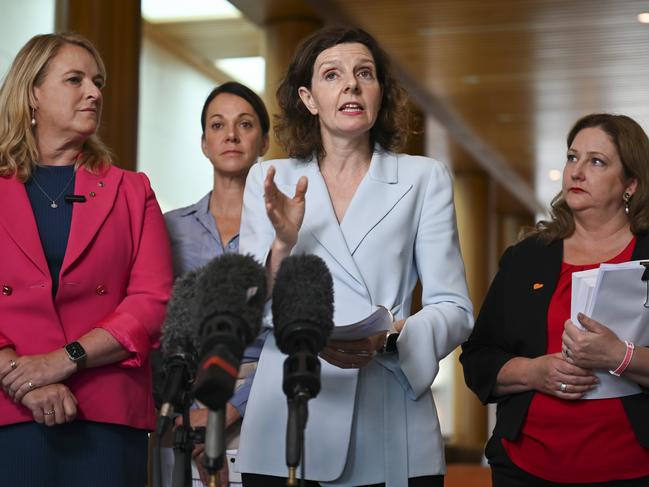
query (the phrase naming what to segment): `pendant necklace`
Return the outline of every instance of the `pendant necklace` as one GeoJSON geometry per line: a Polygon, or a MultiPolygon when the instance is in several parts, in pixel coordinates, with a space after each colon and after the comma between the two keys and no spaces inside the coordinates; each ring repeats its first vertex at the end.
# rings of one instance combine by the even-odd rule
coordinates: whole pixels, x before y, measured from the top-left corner
{"type": "Polygon", "coordinates": [[[67,189],[71,182],[74,178],[75,172],[73,171],[72,175],[64,187],[61,191],[56,198],[52,198],[42,187],[38,182],[36,176],[32,174],[32,178],[37,187],[46,197],[51,202],[50,207],[54,209],[59,208],[57,202],[63,194],[67,189]]]}

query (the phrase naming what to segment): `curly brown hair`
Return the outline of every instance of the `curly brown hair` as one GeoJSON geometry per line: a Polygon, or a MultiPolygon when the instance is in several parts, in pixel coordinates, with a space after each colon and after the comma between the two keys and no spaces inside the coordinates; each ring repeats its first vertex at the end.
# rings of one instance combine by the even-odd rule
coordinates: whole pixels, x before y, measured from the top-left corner
{"type": "MultiPolygon", "coordinates": [[[[640,125],[628,116],[603,113],[585,115],[575,123],[567,137],[567,145],[569,149],[578,132],[587,128],[599,128],[607,134],[615,146],[623,166],[623,175],[624,180],[637,179],[637,184],[636,190],[629,202],[629,211],[628,216],[631,233],[637,234],[649,231],[649,139],[640,125]]],[[[575,231],[574,217],[561,192],[553,198],[551,205],[551,218],[537,223],[535,227],[523,233],[523,237],[535,235],[547,242],[568,237],[575,231]]]]}
{"type": "Polygon", "coordinates": [[[311,115],[297,93],[300,87],[311,88],[314,64],[319,54],[325,50],[336,45],[346,43],[360,43],[367,47],[373,57],[376,67],[378,81],[382,89],[381,107],[376,121],[370,132],[370,151],[377,143],[383,150],[396,152],[404,147],[411,128],[411,116],[407,94],[393,75],[388,55],[379,46],[376,40],[368,33],[360,28],[340,27],[325,27],[302,41],[298,47],[285,77],[280,84],[276,94],[281,114],[275,116],[274,130],[277,138],[291,158],[311,160],[315,154],[318,159],[322,159],[326,154],[321,139],[319,117],[311,115]]]}

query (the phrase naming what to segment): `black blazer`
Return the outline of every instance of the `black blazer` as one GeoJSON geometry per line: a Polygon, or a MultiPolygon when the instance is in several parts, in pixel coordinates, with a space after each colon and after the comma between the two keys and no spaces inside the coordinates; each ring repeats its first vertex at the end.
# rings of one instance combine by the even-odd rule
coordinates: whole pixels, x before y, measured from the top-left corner
{"type": "MultiPolygon", "coordinates": [[[[511,359],[519,356],[533,358],[546,354],[547,340],[547,314],[550,302],[559,278],[563,253],[563,241],[559,240],[546,244],[533,236],[507,249],[501,259],[500,268],[490,287],[470,337],[462,346],[463,351],[460,357],[464,370],[465,381],[483,403],[497,402],[497,420],[493,435],[515,441],[521,431],[534,391],[495,397],[496,378],[502,366],[511,359]]],[[[649,389],[644,393],[620,398],[640,444],[649,450],[649,389]]],[[[632,260],[649,258],[649,234],[638,235],[632,260]]]]}

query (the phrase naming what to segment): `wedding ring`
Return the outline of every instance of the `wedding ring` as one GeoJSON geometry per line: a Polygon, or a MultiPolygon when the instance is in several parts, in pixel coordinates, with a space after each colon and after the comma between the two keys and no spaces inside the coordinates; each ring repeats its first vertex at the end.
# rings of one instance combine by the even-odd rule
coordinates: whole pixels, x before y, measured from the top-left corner
{"type": "Polygon", "coordinates": [[[570,358],[570,350],[567,346],[564,351],[566,358],[570,358]]]}
{"type": "Polygon", "coordinates": [[[567,384],[563,383],[561,383],[560,386],[560,391],[564,393],[567,391],[567,384]]]}
{"type": "Polygon", "coordinates": [[[30,382],[27,382],[27,387],[28,385],[29,390],[33,390],[35,386],[34,385],[32,381],[28,381],[30,382]]]}
{"type": "Polygon", "coordinates": [[[11,369],[14,370],[16,369],[18,365],[16,361],[12,359],[9,364],[11,369]]]}
{"type": "Polygon", "coordinates": [[[43,411],[43,414],[46,415],[51,415],[55,414],[55,410],[53,409],[48,411],[43,411]]]}

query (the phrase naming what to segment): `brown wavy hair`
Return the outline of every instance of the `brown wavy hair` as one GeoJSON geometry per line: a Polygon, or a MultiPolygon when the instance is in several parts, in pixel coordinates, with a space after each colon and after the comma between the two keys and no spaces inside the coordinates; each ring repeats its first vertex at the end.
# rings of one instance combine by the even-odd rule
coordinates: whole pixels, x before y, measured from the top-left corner
{"type": "MultiPolygon", "coordinates": [[[[22,181],[29,179],[33,168],[39,161],[37,145],[31,124],[32,109],[35,105],[34,88],[40,85],[46,77],[50,63],[64,45],[72,44],[86,49],[94,58],[102,76],[106,79],[105,65],[99,53],[89,40],[77,34],[69,33],[56,33],[34,36],[23,46],[16,56],[0,88],[0,177],[7,177],[15,174],[22,181]]],[[[94,173],[112,163],[112,156],[109,150],[95,133],[84,142],[82,152],[75,162],[77,168],[82,165],[94,173]]]]}
{"type": "MultiPolygon", "coordinates": [[[[649,139],[640,125],[628,116],[603,113],[598,113],[585,116],[577,121],[570,131],[567,137],[567,145],[569,149],[577,134],[582,130],[588,128],[599,128],[607,134],[615,146],[622,163],[624,180],[637,179],[637,188],[629,203],[629,217],[630,229],[633,234],[643,233],[649,230],[649,139]]],[[[526,237],[535,235],[547,242],[559,239],[564,239],[572,235],[575,229],[574,217],[561,192],[553,198],[551,205],[551,219],[538,222],[534,228],[522,234],[526,237]]]]}
{"type": "Polygon", "coordinates": [[[367,47],[373,57],[376,67],[378,81],[382,89],[382,97],[380,109],[376,122],[370,131],[370,152],[377,143],[383,150],[396,152],[404,147],[411,128],[411,117],[407,94],[397,81],[393,75],[388,55],[380,48],[376,40],[368,33],[360,28],[338,27],[325,27],[302,41],[298,47],[285,77],[280,84],[276,94],[281,114],[275,116],[274,130],[277,138],[291,158],[311,160],[314,154],[320,159],[325,156],[321,138],[319,118],[311,114],[301,100],[298,93],[299,88],[303,86],[310,89],[315,61],[320,52],[336,45],[346,43],[360,43],[367,47]]]}

